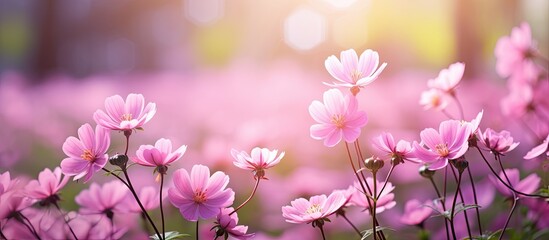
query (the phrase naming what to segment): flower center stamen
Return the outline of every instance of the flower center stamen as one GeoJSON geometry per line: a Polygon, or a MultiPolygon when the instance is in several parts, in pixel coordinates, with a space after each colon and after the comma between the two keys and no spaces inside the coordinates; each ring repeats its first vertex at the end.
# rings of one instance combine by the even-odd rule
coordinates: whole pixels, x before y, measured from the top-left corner
{"type": "Polygon", "coordinates": [[[121,118],[122,121],[128,121],[132,120],[132,114],[130,113],[125,113],[127,114],[123,114],[121,118]]]}
{"type": "Polygon", "coordinates": [[[322,210],[321,206],[318,204],[312,204],[306,211],[307,214],[320,213],[322,210]]]}
{"type": "Polygon", "coordinates": [[[356,83],[362,76],[362,72],[361,72],[357,70],[353,70],[355,71],[351,72],[351,77],[353,81],[353,83],[356,83]]]}
{"type": "Polygon", "coordinates": [[[200,190],[196,191],[193,199],[195,203],[200,204],[206,201],[206,196],[204,191],[203,193],[203,191],[199,189],[200,190]]]}
{"type": "Polygon", "coordinates": [[[442,157],[447,157],[449,155],[449,151],[447,145],[444,143],[440,143],[442,144],[437,144],[435,147],[437,153],[442,157]]]}
{"type": "Polygon", "coordinates": [[[331,122],[336,125],[337,128],[343,128],[344,126],[344,118],[343,116],[339,114],[336,114],[332,116],[331,122]]]}
{"type": "Polygon", "coordinates": [[[90,151],[92,150],[87,149],[81,154],[81,158],[88,161],[93,161],[95,157],[94,158],[94,154],[90,151]]]}

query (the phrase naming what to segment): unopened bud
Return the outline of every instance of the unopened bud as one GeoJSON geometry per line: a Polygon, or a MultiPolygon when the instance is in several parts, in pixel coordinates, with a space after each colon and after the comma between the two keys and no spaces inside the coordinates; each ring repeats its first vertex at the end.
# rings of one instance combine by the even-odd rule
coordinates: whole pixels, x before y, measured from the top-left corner
{"type": "Polygon", "coordinates": [[[464,157],[460,157],[460,158],[455,159],[452,161],[451,162],[454,167],[459,170],[460,175],[468,166],[468,162],[464,157]]]}
{"type": "Polygon", "coordinates": [[[121,168],[125,167],[128,161],[128,157],[126,155],[120,154],[116,154],[110,157],[109,158],[109,163],[113,165],[118,166],[121,168]]]}
{"type": "Polygon", "coordinates": [[[372,157],[365,160],[364,159],[365,167],[373,172],[375,172],[380,169],[384,166],[384,162],[383,160],[376,157],[372,157]]]}
{"type": "Polygon", "coordinates": [[[419,170],[420,175],[426,178],[432,178],[432,177],[435,173],[435,171],[429,169],[428,166],[424,165],[420,167],[419,170]]]}
{"type": "Polygon", "coordinates": [[[352,86],[350,90],[353,95],[354,96],[355,96],[360,92],[360,88],[357,86],[352,86]]]}
{"type": "Polygon", "coordinates": [[[167,173],[168,167],[164,165],[160,165],[162,166],[157,166],[156,170],[159,174],[163,174],[164,175],[167,173]]]}

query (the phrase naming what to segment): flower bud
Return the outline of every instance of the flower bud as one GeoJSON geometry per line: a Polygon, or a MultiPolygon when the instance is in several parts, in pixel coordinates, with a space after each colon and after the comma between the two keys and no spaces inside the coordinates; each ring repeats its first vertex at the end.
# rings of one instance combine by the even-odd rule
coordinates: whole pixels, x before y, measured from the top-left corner
{"type": "Polygon", "coordinates": [[[120,154],[116,154],[110,157],[109,158],[109,163],[113,165],[118,166],[121,168],[125,167],[128,161],[128,157],[126,155],[120,154]]]}
{"type": "Polygon", "coordinates": [[[460,174],[468,167],[468,160],[467,162],[463,156],[461,157],[460,157],[451,161],[452,165],[458,170],[460,174]]]}
{"type": "Polygon", "coordinates": [[[384,161],[381,159],[376,157],[372,157],[365,160],[364,159],[365,167],[373,172],[375,172],[380,169],[384,166],[384,161]]]}
{"type": "Polygon", "coordinates": [[[158,166],[156,169],[156,171],[160,174],[166,175],[165,174],[167,173],[168,167],[164,165],[160,165],[162,166],[158,166]]]}
{"type": "Polygon", "coordinates": [[[419,168],[419,174],[424,177],[429,179],[432,178],[432,177],[435,173],[435,171],[431,170],[428,169],[428,166],[424,165],[419,168]]]}

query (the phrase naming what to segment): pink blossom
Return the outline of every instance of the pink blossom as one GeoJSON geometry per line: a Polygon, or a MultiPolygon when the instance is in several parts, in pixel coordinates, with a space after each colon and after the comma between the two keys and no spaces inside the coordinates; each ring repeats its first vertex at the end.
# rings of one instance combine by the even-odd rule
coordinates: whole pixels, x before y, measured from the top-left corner
{"type": "Polygon", "coordinates": [[[401,216],[400,221],[405,224],[410,225],[418,225],[423,223],[431,214],[433,210],[431,207],[428,207],[431,202],[427,201],[423,204],[416,199],[412,199],[407,201],[405,205],[404,214],[401,216]]]}
{"type": "Polygon", "coordinates": [[[160,138],[162,139],[157,140],[154,146],[150,145],[141,145],[136,152],[136,158],[131,158],[134,162],[140,165],[153,167],[168,166],[175,161],[182,157],[186,150],[187,146],[183,145],[174,151],[172,151],[172,142],[168,139],[160,138]]]}
{"type": "Polygon", "coordinates": [[[455,120],[449,120],[442,122],[439,126],[439,132],[431,128],[427,128],[420,132],[420,136],[423,144],[421,145],[414,141],[414,154],[416,159],[424,162],[429,165],[429,169],[436,170],[446,167],[449,160],[455,159],[461,157],[468,149],[468,139],[470,135],[471,128],[467,124],[463,124],[459,121],[455,120]]]}
{"type": "Polygon", "coordinates": [[[62,176],[62,171],[60,167],[56,167],[53,172],[47,168],[39,173],[38,180],[34,180],[30,181],[26,187],[29,197],[36,199],[43,200],[53,197],[53,203],[57,202],[58,198],[58,194],[59,190],[63,188],[68,182],[69,178],[62,176]]]}
{"type": "Polygon", "coordinates": [[[222,172],[218,171],[210,176],[210,171],[208,167],[201,165],[193,165],[190,175],[185,169],[180,169],[174,172],[173,181],[174,186],[168,190],[168,197],[172,204],[178,208],[183,217],[189,221],[198,221],[199,218],[208,219],[213,217],[219,214],[221,208],[230,206],[234,200],[234,191],[229,188],[225,189],[229,181],[229,176],[222,172]]]}
{"type": "Polygon", "coordinates": [[[530,25],[524,21],[520,26],[512,29],[511,35],[500,38],[496,44],[495,51],[495,55],[497,60],[496,65],[497,73],[502,77],[506,78],[522,70],[525,62],[530,61],[529,56],[533,50],[535,52],[535,44],[532,39],[530,25]]]}
{"type": "MultiPolygon", "coordinates": [[[[520,174],[518,169],[512,168],[514,169],[505,169],[505,173],[509,179],[509,183],[502,170],[498,175],[508,185],[514,188],[516,191],[528,194],[534,193],[538,189],[541,179],[534,172],[522,180],[520,180],[520,174]]],[[[512,197],[512,191],[509,189],[495,177],[491,175],[489,177],[492,182],[495,186],[498,191],[504,195],[508,197],[512,197]]]]}
{"type": "MultiPolygon", "coordinates": [[[[139,198],[145,210],[152,210],[158,208],[160,204],[159,201],[159,194],[157,190],[153,187],[151,186],[146,186],[141,189],[138,195],[139,198]]],[[[137,202],[132,196],[128,195],[128,201],[127,199],[128,208],[127,206],[128,211],[136,213],[142,213],[142,211],[140,207],[137,202]]],[[[164,193],[163,198],[167,197],[164,193]]]]}
{"type": "Polygon", "coordinates": [[[308,200],[301,198],[296,199],[291,202],[291,206],[282,206],[282,215],[286,218],[286,222],[295,223],[310,223],[319,220],[323,220],[334,213],[339,209],[345,204],[347,200],[344,193],[341,191],[333,191],[327,198],[325,194],[313,196],[308,200]]]}
{"type": "Polygon", "coordinates": [[[100,186],[96,183],[92,183],[89,189],[82,190],[75,198],[75,202],[81,207],[80,212],[87,214],[106,214],[110,218],[112,218],[112,214],[117,213],[123,213],[127,212],[127,206],[125,202],[129,194],[128,190],[119,180],[113,180],[100,186]]]}
{"type": "Polygon", "coordinates": [[[427,83],[428,87],[432,89],[437,89],[449,94],[454,94],[455,89],[461,80],[463,76],[465,65],[459,62],[450,65],[449,68],[441,70],[438,76],[434,79],[430,79],[427,83]]]}
{"type": "Polygon", "coordinates": [[[114,130],[126,131],[135,129],[139,129],[155,115],[156,111],[156,103],[148,103],[145,107],[145,101],[143,95],[131,93],[127,97],[125,102],[120,95],[116,95],[109,97],[105,100],[105,105],[106,113],[102,110],[98,110],[94,113],[93,117],[97,124],[109,129],[114,130]]]}
{"type": "Polygon", "coordinates": [[[87,182],[93,175],[96,172],[103,168],[107,162],[108,156],[106,153],[110,144],[110,136],[108,130],[100,126],[96,126],[95,133],[89,124],[83,124],[78,130],[78,138],[72,136],[67,138],[63,145],[63,151],[68,157],[61,161],[61,168],[63,173],[68,176],[74,176],[74,181],[84,177],[84,182],[87,182]]]}
{"type": "MultiPolygon", "coordinates": [[[[395,187],[392,183],[388,182],[382,192],[382,188],[385,182],[381,182],[376,180],[376,194],[378,199],[376,205],[376,213],[380,213],[388,209],[392,208],[397,204],[394,200],[394,193],[392,193],[395,187]]],[[[355,190],[352,195],[349,202],[351,204],[362,208],[369,213],[369,209],[373,206],[373,201],[369,198],[367,198],[360,185],[356,180],[351,187],[355,190]],[[370,199],[370,203],[368,203],[368,199],[370,199]]],[[[369,191],[373,192],[374,180],[370,177],[366,178],[367,185],[370,185],[370,190],[366,189],[367,194],[371,195],[369,191]]]]}
{"type": "Polygon", "coordinates": [[[388,155],[389,159],[393,160],[397,163],[403,162],[405,160],[417,163],[421,162],[411,157],[413,150],[410,143],[406,141],[402,140],[395,144],[395,141],[391,133],[383,132],[381,135],[374,138],[372,146],[376,148],[387,155],[388,155]]]}
{"type": "Polygon", "coordinates": [[[419,102],[424,108],[426,110],[433,108],[439,111],[445,110],[448,104],[447,96],[441,90],[437,89],[430,89],[425,91],[421,92],[420,102],[419,102]]]}
{"type": "Polygon", "coordinates": [[[367,122],[367,114],[363,111],[357,111],[358,103],[355,97],[349,94],[345,96],[337,89],[330,89],[324,93],[323,97],[324,101],[324,104],[318,101],[313,101],[309,108],[309,112],[312,117],[319,124],[315,124],[310,127],[310,134],[313,139],[319,140],[324,139],[324,145],[328,147],[333,147],[343,139],[347,142],[353,142],[358,138],[361,132],[361,127],[365,126],[367,122]]]}
{"type": "Polygon", "coordinates": [[[254,237],[256,235],[253,233],[246,233],[248,229],[248,226],[241,225],[237,225],[239,220],[236,212],[235,214],[229,215],[235,209],[231,208],[225,208],[221,209],[221,210],[217,216],[216,225],[215,230],[216,228],[216,237],[223,237],[223,235],[226,240],[229,235],[236,239],[244,240],[249,239],[254,237]]]}
{"type": "Polygon", "coordinates": [[[233,163],[236,166],[242,169],[252,170],[254,174],[254,178],[258,177],[264,179],[268,179],[264,175],[264,170],[272,167],[279,163],[284,156],[286,152],[282,152],[278,156],[278,150],[271,150],[264,148],[255,147],[252,150],[250,155],[243,151],[240,152],[234,149],[231,150],[231,154],[235,160],[233,163]]]}
{"type": "Polygon", "coordinates": [[[546,156],[549,157],[549,134],[548,134],[545,140],[539,145],[538,145],[530,150],[524,157],[524,159],[532,159],[542,155],[543,155],[544,152],[546,156]]]}
{"type": "Polygon", "coordinates": [[[336,56],[332,55],[325,60],[325,67],[332,77],[333,77],[340,82],[333,82],[332,84],[324,83],[325,84],[332,87],[345,87],[352,88],[351,91],[356,95],[361,87],[365,86],[376,80],[379,75],[384,69],[388,63],[383,63],[378,69],[379,63],[379,54],[375,51],[368,49],[361,54],[359,59],[355,50],[351,49],[341,52],[339,61],[336,56]]]}
{"type": "Polygon", "coordinates": [[[520,144],[517,142],[512,142],[514,141],[509,132],[505,130],[503,130],[499,133],[489,128],[488,128],[483,132],[478,130],[478,136],[481,148],[491,151],[494,154],[503,154],[511,151],[516,148],[520,144]]]}

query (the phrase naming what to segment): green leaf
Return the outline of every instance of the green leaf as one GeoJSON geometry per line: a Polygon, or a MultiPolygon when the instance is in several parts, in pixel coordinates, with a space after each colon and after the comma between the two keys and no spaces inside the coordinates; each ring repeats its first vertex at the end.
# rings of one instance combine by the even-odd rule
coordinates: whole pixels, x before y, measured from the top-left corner
{"type": "MultiPolygon", "coordinates": [[[[189,237],[191,235],[187,234],[180,233],[176,231],[165,232],[165,240],[169,240],[178,239],[185,237],[189,237]]],[[[160,240],[160,239],[156,234],[149,237],[152,239],[155,240],[160,240]]]]}
{"type": "MultiPolygon", "coordinates": [[[[373,229],[369,229],[361,232],[362,233],[362,237],[361,240],[364,240],[368,238],[368,237],[374,233],[373,229]]],[[[386,227],[377,226],[376,228],[376,232],[379,232],[385,230],[389,230],[394,231],[396,230],[386,227]]]]}

